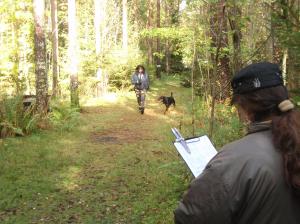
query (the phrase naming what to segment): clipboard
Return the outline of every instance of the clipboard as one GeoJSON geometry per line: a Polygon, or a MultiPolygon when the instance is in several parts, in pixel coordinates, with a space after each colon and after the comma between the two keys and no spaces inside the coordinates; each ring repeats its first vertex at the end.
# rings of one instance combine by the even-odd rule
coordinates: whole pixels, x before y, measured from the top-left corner
{"type": "Polygon", "coordinates": [[[182,137],[177,128],[174,134],[174,130],[175,128],[172,128],[172,131],[176,138],[174,144],[175,147],[178,152],[183,159],[194,176],[195,177],[199,176],[203,171],[210,160],[217,154],[217,150],[214,147],[208,136],[204,135],[205,136],[194,137],[186,139],[182,138],[182,137]],[[186,148],[183,143],[182,140],[187,145],[188,149],[188,151],[186,148]],[[176,135],[175,136],[176,131],[180,136],[176,135]]]}

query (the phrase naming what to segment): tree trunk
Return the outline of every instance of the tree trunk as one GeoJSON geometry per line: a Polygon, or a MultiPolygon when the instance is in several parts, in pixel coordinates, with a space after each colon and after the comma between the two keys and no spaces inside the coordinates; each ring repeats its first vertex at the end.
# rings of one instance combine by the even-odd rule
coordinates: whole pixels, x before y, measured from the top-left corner
{"type": "Polygon", "coordinates": [[[59,77],[58,64],[58,35],[57,16],[57,0],[51,0],[51,15],[52,33],[52,41],[53,67],[52,66],[53,72],[53,80],[52,93],[53,97],[56,97],[58,93],[58,81],[59,77]]]}
{"type": "Polygon", "coordinates": [[[242,62],[241,58],[241,45],[242,35],[241,28],[239,24],[239,22],[241,18],[241,9],[234,3],[233,7],[229,9],[229,14],[228,18],[232,33],[233,49],[232,70],[233,75],[241,69],[242,62]]]}
{"type": "Polygon", "coordinates": [[[287,64],[288,54],[288,50],[286,47],[283,51],[282,67],[282,72],[284,83],[285,85],[287,82],[287,64]]]}
{"type": "Polygon", "coordinates": [[[77,48],[77,44],[76,15],[76,5],[75,0],[68,0],[68,23],[69,33],[68,31],[69,47],[68,51],[69,55],[69,69],[70,75],[71,105],[74,107],[79,107],[79,103],[78,82],[78,69],[77,48]]]}
{"type": "Polygon", "coordinates": [[[222,49],[228,47],[227,22],[225,18],[225,0],[221,0],[217,3],[212,3],[211,6],[212,17],[210,21],[211,23],[211,31],[212,47],[216,47],[216,53],[212,54],[212,59],[215,66],[217,66],[217,71],[214,75],[218,76],[213,78],[216,82],[212,85],[218,85],[219,90],[214,92],[217,94],[215,95],[218,99],[223,100],[229,97],[230,93],[228,85],[230,81],[230,70],[229,61],[230,63],[229,57],[225,54],[220,54],[222,51],[222,49]]]}
{"type": "Polygon", "coordinates": [[[96,56],[99,56],[100,53],[102,48],[101,37],[101,26],[102,12],[101,8],[102,0],[94,0],[95,12],[94,19],[95,37],[95,42],[96,56]]]}
{"type": "MultiPolygon", "coordinates": [[[[157,37],[157,47],[156,64],[156,76],[159,80],[161,77],[161,68],[160,51],[160,39],[161,38],[157,37]]],[[[160,4],[160,0],[157,0],[157,28],[160,28],[160,10],[161,6],[160,4]]]]}
{"type": "Polygon", "coordinates": [[[191,96],[192,106],[192,135],[195,136],[196,125],[195,120],[195,104],[194,100],[195,96],[195,87],[194,83],[195,77],[195,65],[197,60],[196,59],[196,33],[194,33],[193,40],[193,59],[192,64],[191,79],[192,97],[191,96]]]}
{"type": "Polygon", "coordinates": [[[127,50],[128,48],[128,29],[127,12],[127,0],[122,0],[122,46],[124,50],[127,50]]]}
{"type": "Polygon", "coordinates": [[[102,11],[103,5],[103,0],[94,0],[95,10],[94,20],[95,34],[95,39],[96,59],[96,63],[98,67],[96,73],[97,84],[96,87],[96,95],[97,97],[101,96],[102,92],[102,85],[101,81],[102,75],[101,63],[100,60],[102,48],[102,33],[101,25],[103,17],[103,9],[102,11]]]}
{"type": "MultiPolygon", "coordinates": [[[[152,39],[153,38],[149,37],[147,39],[147,47],[148,61],[147,59],[148,65],[153,64],[153,46],[152,39]]],[[[153,13],[152,4],[152,0],[148,0],[148,7],[147,24],[147,28],[149,31],[152,27],[153,13]]]]}
{"type": "Polygon", "coordinates": [[[15,84],[16,94],[18,95],[20,94],[22,90],[21,85],[22,87],[22,82],[19,77],[20,65],[20,57],[19,53],[20,53],[19,34],[19,24],[16,17],[16,12],[14,12],[12,28],[12,38],[14,47],[13,54],[13,61],[12,76],[11,76],[13,81],[15,84]]]}
{"type": "Polygon", "coordinates": [[[48,93],[48,83],[46,67],[46,43],[44,27],[45,27],[44,21],[44,17],[45,5],[44,0],[33,0],[34,26],[34,41],[35,63],[36,87],[36,107],[37,113],[41,115],[41,116],[46,114],[48,106],[48,101],[47,97],[48,93]]]}
{"type": "MultiPolygon", "coordinates": [[[[166,39],[165,46],[165,70],[167,74],[169,74],[171,69],[170,65],[171,61],[171,60],[170,43],[168,39],[166,39]]],[[[168,2],[165,2],[165,22],[165,26],[168,27],[171,25],[170,18],[170,10],[168,2]]]]}
{"type": "Polygon", "coordinates": [[[270,31],[269,37],[266,43],[266,57],[269,62],[276,62],[274,61],[275,57],[275,53],[274,28],[274,22],[272,17],[273,9],[275,5],[275,2],[270,3],[271,7],[269,7],[267,6],[269,11],[268,12],[266,15],[267,19],[266,17],[267,22],[266,26],[267,26],[269,33],[270,31]]]}
{"type": "Polygon", "coordinates": [[[165,61],[166,59],[165,63],[166,69],[167,74],[169,74],[171,70],[171,56],[170,49],[170,45],[168,40],[166,40],[166,44],[165,55],[165,61]]]}
{"type": "Polygon", "coordinates": [[[225,47],[228,45],[227,30],[227,24],[225,18],[225,0],[220,0],[218,3],[210,5],[210,9],[212,12],[212,16],[210,20],[211,25],[211,29],[212,47],[216,47],[215,53],[212,54],[213,69],[213,73],[211,79],[212,79],[210,83],[211,87],[211,107],[209,132],[209,136],[212,137],[213,133],[214,126],[215,120],[215,103],[217,98],[222,100],[229,95],[229,89],[227,85],[229,82],[229,58],[225,55],[220,54],[223,47],[225,47]],[[219,82],[220,84],[219,88],[220,88],[219,92],[216,91],[216,87],[219,82]]]}

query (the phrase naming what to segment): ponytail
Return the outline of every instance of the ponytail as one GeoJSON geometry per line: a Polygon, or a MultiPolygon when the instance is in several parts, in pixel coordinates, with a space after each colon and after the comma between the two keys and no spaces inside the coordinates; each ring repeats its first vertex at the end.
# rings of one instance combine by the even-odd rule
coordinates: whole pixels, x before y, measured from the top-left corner
{"type": "Polygon", "coordinates": [[[233,95],[232,103],[240,106],[254,116],[252,122],[259,122],[272,118],[272,134],[274,147],[281,153],[283,162],[283,168],[287,184],[291,187],[296,194],[300,197],[300,112],[295,109],[293,104],[288,98],[288,94],[284,86],[279,86],[259,90],[245,94],[237,94],[233,95]]]}
{"type": "Polygon", "coordinates": [[[273,116],[272,121],[272,125],[273,141],[275,146],[280,152],[282,156],[283,160],[283,164],[284,172],[286,180],[289,185],[298,196],[300,196],[300,113],[293,109],[282,113],[276,116],[273,116]]]}

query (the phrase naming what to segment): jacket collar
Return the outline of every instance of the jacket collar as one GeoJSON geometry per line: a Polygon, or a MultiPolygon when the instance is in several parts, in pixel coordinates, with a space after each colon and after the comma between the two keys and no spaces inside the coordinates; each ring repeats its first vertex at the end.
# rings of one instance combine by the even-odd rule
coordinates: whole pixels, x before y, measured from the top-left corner
{"type": "Polygon", "coordinates": [[[249,125],[248,128],[247,135],[250,134],[257,132],[263,131],[271,129],[272,123],[272,121],[270,120],[268,121],[258,122],[254,122],[249,125]]]}

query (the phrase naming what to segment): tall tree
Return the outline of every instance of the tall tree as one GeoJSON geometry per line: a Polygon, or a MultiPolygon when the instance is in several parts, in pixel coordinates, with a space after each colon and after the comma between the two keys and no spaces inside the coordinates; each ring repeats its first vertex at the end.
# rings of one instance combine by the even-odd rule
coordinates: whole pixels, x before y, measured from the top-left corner
{"type": "MultiPolygon", "coordinates": [[[[266,8],[268,8],[268,13],[266,13],[266,23],[269,33],[270,33],[268,38],[266,42],[266,57],[269,62],[274,62],[274,52],[275,54],[274,47],[274,24],[272,16],[273,12],[272,7],[268,7],[268,5],[266,5],[266,8]]],[[[274,5],[274,2],[272,2],[271,5],[274,5]]]]}
{"type": "Polygon", "coordinates": [[[237,4],[236,0],[234,0],[230,6],[228,10],[228,18],[231,30],[232,36],[233,49],[232,66],[232,72],[233,74],[240,70],[242,64],[241,49],[242,34],[241,29],[241,21],[240,23],[242,11],[240,7],[237,4]]]}
{"type": "MultiPolygon", "coordinates": [[[[165,69],[167,73],[168,74],[169,74],[171,69],[170,70],[171,56],[170,47],[170,43],[168,39],[166,39],[165,42],[165,69]]],[[[170,9],[169,5],[167,1],[165,1],[165,7],[164,5],[165,13],[165,26],[167,26],[167,27],[171,25],[170,16],[170,9]]]]}
{"type": "Polygon", "coordinates": [[[15,84],[16,89],[16,93],[19,94],[21,93],[21,86],[20,74],[20,47],[19,38],[20,34],[19,33],[20,29],[20,25],[16,14],[18,13],[17,8],[17,3],[15,2],[13,6],[13,10],[12,17],[11,19],[13,23],[12,26],[12,37],[14,49],[13,50],[13,54],[12,58],[14,63],[13,66],[12,71],[12,75],[11,77],[13,81],[15,84]]]}
{"type": "Polygon", "coordinates": [[[228,33],[226,17],[226,0],[220,0],[216,3],[211,3],[210,8],[212,14],[210,19],[211,27],[211,34],[212,46],[217,50],[212,54],[212,59],[214,66],[217,66],[217,73],[214,74],[214,78],[215,80],[214,85],[218,85],[219,89],[215,92],[214,96],[220,99],[224,99],[229,97],[229,91],[228,84],[230,81],[230,73],[229,58],[225,50],[228,46],[228,33]]]}
{"type": "MultiPolygon", "coordinates": [[[[160,37],[157,37],[157,47],[156,52],[157,50],[156,61],[156,74],[157,78],[161,79],[161,68],[160,51],[160,37]]],[[[157,0],[157,4],[156,5],[157,7],[156,14],[157,12],[156,16],[157,14],[156,23],[157,21],[156,27],[159,28],[160,28],[160,13],[161,5],[160,0],[157,0]]]]}
{"type": "Polygon", "coordinates": [[[105,12],[104,9],[106,5],[106,1],[104,0],[94,0],[95,11],[94,18],[95,38],[96,59],[97,66],[98,66],[96,74],[97,83],[96,90],[96,95],[99,97],[103,92],[104,91],[103,86],[103,72],[101,67],[101,63],[102,47],[103,42],[102,39],[102,25],[104,17],[105,12]]]}
{"type": "MultiPolygon", "coordinates": [[[[153,0],[147,0],[148,4],[147,21],[147,26],[146,24],[147,29],[151,29],[152,28],[153,16],[153,0]]],[[[148,37],[147,40],[147,60],[148,64],[153,64],[153,41],[151,37],[148,37]]]]}
{"type": "Polygon", "coordinates": [[[212,47],[215,48],[215,52],[211,55],[213,64],[213,74],[211,84],[211,93],[212,99],[211,104],[210,119],[209,136],[211,137],[213,133],[213,129],[215,120],[215,104],[217,98],[222,100],[229,96],[229,90],[228,86],[230,69],[229,71],[229,59],[226,54],[221,54],[223,49],[224,48],[228,47],[227,25],[225,15],[226,3],[225,5],[226,0],[220,0],[216,3],[211,3],[210,8],[212,15],[210,21],[211,30],[210,30],[212,42],[212,47]],[[217,85],[220,88],[216,89],[217,85]]]}
{"type": "Polygon", "coordinates": [[[56,97],[58,93],[58,77],[59,73],[58,64],[58,34],[57,15],[57,0],[51,0],[51,15],[52,33],[52,51],[53,63],[52,67],[53,71],[53,76],[52,93],[54,97],[56,97]]]}
{"type": "MultiPolygon", "coordinates": [[[[178,27],[180,26],[179,21],[179,5],[184,1],[179,0],[173,1],[175,0],[165,0],[160,2],[163,7],[165,11],[161,13],[165,15],[161,17],[161,21],[164,21],[164,26],[167,27],[171,27],[173,26],[178,27]]],[[[163,48],[161,47],[165,48],[163,49],[165,53],[165,71],[168,73],[172,72],[171,71],[171,60],[172,50],[174,50],[174,46],[172,42],[173,41],[168,38],[163,38],[165,39],[165,43],[159,47],[163,48]]],[[[184,10],[184,6],[183,8],[180,10],[184,10]]]]}
{"type": "Polygon", "coordinates": [[[102,11],[102,0],[94,0],[95,12],[94,18],[95,36],[95,44],[96,54],[98,57],[100,53],[102,48],[101,35],[101,27],[102,11]]]}
{"type": "Polygon", "coordinates": [[[36,87],[36,107],[37,111],[41,116],[47,112],[48,98],[47,100],[48,92],[48,80],[46,68],[46,43],[44,27],[45,28],[44,20],[45,4],[44,0],[33,0],[34,25],[34,41],[35,63],[36,87]]]}
{"type": "Polygon", "coordinates": [[[77,24],[76,19],[76,5],[75,0],[68,0],[68,33],[69,47],[68,51],[69,55],[69,65],[70,79],[71,101],[71,105],[74,107],[79,107],[79,103],[78,82],[78,70],[77,47],[77,32],[76,28],[77,24]]]}
{"type": "Polygon", "coordinates": [[[122,0],[122,45],[123,49],[127,50],[128,48],[128,26],[127,9],[127,0],[122,0]]]}

